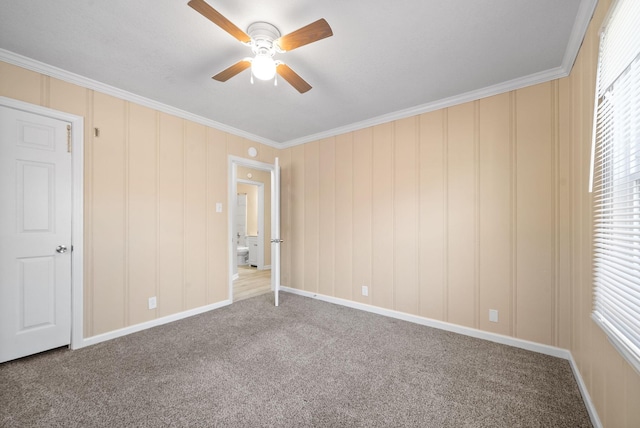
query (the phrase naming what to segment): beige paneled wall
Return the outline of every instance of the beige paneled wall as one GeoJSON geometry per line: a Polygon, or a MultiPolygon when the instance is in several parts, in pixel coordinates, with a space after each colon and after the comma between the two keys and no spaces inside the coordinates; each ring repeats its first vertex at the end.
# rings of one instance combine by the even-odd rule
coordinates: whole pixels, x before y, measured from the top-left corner
{"type": "Polygon", "coordinates": [[[279,155],[282,168],[282,285],[570,349],[605,427],[634,427],[640,424],[640,377],[616,352],[590,318],[592,299],[592,208],[588,185],[593,102],[599,28],[612,0],[600,1],[570,77],[279,151],[275,149],[46,76],[0,62],[0,95],[84,116],[85,120],[85,337],[227,299],[227,154],[246,157],[249,146],[258,147],[258,160],[269,163],[279,155]],[[158,295],[158,310],[146,310],[147,298],[158,295]],[[499,310],[499,323],[488,322],[488,309],[499,310]],[[226,206],[223,214],[215,214],[216,201],[226,206]],[[361,295],[361,285],[369,286],[369,296],[361,295]],[[100,137],[93,136],[94,126],[100,129],[100,137]]]}
{"type": "Polygon", "coordinates": [[[252,146],[258,149],[257,160],[272,164],[277,153],[275,149],[186,120],[53,78],[0,62],[0,95],[83,116],[85,121],[85,221],[84,335],[88,337],[228,299],[227,194],[228,190],[227,155],[247,157],[247,149],[252,146]],[[148,297],[157,296],[158,309],[148,310],[148,297]],[[223,202],[224,213],[215,213],[215,202],[223,202]],[[94,128],[99,128],[99,136],[94,136],[94,128]]]}
{"type": "Polygon", "coordinates": [[[605,427],[640,427],[640,377],[618,354],[590,318],[592,303],[592,203],[588,189],[593,105],[599,29],[612,1],[600,1],[570,77],[287,149],[280,154],[283,159],[283,216],[283,285],[570,349],[605,427]],[[499,310],[499,323],[488,322],[488,309],[499,310]],[[361,296],[361,285],[369,285],[369,296],[361,296]]]}
{"type": "Polygon", "coordinates": [[[286,167],[292,186],[287,203],[291,223],[282,223],[292,236],[289,242],[291,258],[284,264],[289,286],[552,345],[559,345],[556,330],[570,328],[557,322],[555,259],[557,231],[555,227],[557,122],[553,116],[558,99],[557,82],[553,82],[385,124],[286,150],[290,159],[286,167]],[[489,309],[499,310],[499,323],[488,322],[489,309]],[[362,285],[369,286],[369,296],[361,296],[362,285]]]}
{"type": "Polygon", "coordinates": [[[560,333],[573,355],[603,423],[605,427],[640,427],[640,375],[631,368],[610,344],[602,331],[590,318],[592,307],[592,198],[588,191],[591,148],[591,139],[598,45],[598,32],[611,4],[612,0],[601,0],[585,38],[579,55],[570,76],[559,81],[560,103],[558,110],[560,121],[559,173],[560,177],[559,195],[560,221],[556,226],[562,235],[557,255],[559,262],[558,283],[571,283],[570,289],[560,288],[559,302],[563,308],[562,318],[571,320],[571,329],[560,333]]]}

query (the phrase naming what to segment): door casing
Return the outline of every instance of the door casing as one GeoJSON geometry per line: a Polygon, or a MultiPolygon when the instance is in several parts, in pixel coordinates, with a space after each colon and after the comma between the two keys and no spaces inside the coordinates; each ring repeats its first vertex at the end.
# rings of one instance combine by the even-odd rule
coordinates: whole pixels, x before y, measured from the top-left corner
{"type": "MultiPolygon", "coordinates": [[[[233,282],[234,262],[236,255],[234,252],[233,244],[234,240],[233,231],[234,214],[237,203],[236,185],[238,180],[237,173],[237,167],[240,166],[271,172],[272,176],[275,169],[275,165],[231,155],[228,158],[229,185],[227,207],[228,205],[228,248],[229,253],[228,258],[229,262],[228,269],[228,299],[233,301],[233,282]]],[[[272,191],[272,206],[273,208],[273,200],[274,196],[272,191]]],[[[263,225],[263,234],[265,229],[266,225],[263,225]]],[[[272,278],[273,276],[273,266],[271,266],[272,270],[272,278]]]]}

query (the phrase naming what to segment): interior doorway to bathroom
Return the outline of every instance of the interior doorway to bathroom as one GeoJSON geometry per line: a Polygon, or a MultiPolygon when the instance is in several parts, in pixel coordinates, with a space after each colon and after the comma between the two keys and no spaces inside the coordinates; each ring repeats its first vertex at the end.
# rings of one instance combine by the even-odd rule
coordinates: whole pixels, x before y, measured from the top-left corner
{"type": "Polygon", "coordinates": [[[275,301],[277,306],[277,289],[272,264],[273,246],[279,251],[279,240],[275,245],[272,241],[272,229],[278,216],[273,216],[274,206],[280,204],[273,201],[279,196],[274,191],[274,177],[278,166],[231,156],[230,161],[229,229],[230,235],[230,280],[229,289],[230,297],[235,301],[274,291],[275,301]]]}
{"type": "Polygon", "coordinates": [[[233,300],[236,301],[269,292],[271,288],[270,279],[271,273],[270,261],[271,257],[269,244],[271,238],[270,227],[265,230],[265,224],[270,224],[270,173],[246,167],[238,167],[236,186],[236,194],[237,200],[233,233],[235,238],[236,252],[236,264],[237,268],[234,274],[233,291],[233,300]],[[269,202],[265,204],[265,188],[268,189],[266,196],[269,202]]]}

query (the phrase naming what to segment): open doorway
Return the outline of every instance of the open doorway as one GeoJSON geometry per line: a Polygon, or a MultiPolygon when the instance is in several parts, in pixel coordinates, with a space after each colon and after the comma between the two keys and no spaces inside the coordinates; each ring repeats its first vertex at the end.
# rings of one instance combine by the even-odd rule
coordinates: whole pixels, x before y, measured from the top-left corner
{"type": "Polygon", "coordinates": [[[244,159],[235,158],[230,161],[231,180],[229,205],[230,209],[231,254],[230,273],[230,298],[235,301],[252,297],[272,291],[272,232],[272,177],[274,166],[244,159]]]}
{"type": "Polygon", "coordinates": [[[246,167],[238,167],[238,176],[236,184],[236,192],[237,202],[235,209],[234,233],[236,248],[236,270],[234,274],[233,291],[233,300],[236,301],[252,297],[269,292],[271,288],[270,283],[271,272],[269,243],[271,238],[270,227],[265,228],[265,224],[270,225],[270,173],[246,167]],[[266,196],[268,201],[265,205],[265,187],[268,191],[266,196]]]}

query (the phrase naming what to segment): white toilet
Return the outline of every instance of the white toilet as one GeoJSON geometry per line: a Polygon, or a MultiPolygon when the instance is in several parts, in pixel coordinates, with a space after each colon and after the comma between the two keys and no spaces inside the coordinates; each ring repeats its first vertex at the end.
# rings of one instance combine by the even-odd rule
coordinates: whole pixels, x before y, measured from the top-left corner
{"type": "Polygon", "coordinates": [[[247,265],[247,261],[249,250],[249,248],[244,246],[238,246],[237,249],[237,265],[240,266],[247,265]]]}

